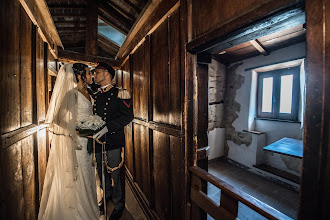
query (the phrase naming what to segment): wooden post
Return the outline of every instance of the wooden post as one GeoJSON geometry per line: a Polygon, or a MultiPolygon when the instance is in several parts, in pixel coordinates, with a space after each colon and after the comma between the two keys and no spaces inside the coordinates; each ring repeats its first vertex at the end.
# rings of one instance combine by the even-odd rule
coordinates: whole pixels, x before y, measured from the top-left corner
{"type": "Polygon", "coordinates": [[[85,52],[86,54],[93,55],[97,55],[98,51],[97,37],[98,35],[98,17],[97,10],[98,8],[97,1],[91,0],[87,0],[87,9],[86,32],[85,52]]]}
{"type": "Polygon", "coordinates": [[[330,156],[329,133],[330,77],[330,58],[329,54],[330,36],[330,11],[330,0],[306,0],[306,23],[307,57],[306,61],[307,67],[306,104],[304,134],[304,149],[302,173],[300,197],[300,203],[298,219],[330,219],[330,214],[329,210],[330,204],[330,179],[329,175],[330,169],[330,156]]]}

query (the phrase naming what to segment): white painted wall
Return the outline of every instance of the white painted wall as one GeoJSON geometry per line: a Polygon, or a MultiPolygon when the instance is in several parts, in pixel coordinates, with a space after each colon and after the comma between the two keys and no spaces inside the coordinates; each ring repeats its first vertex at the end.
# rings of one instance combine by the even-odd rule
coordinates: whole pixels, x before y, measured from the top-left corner
{"type": "Polygon", "coordinates": [[[214,129],[208,132],[208,144],[210,147],[210,153],[208,158],[209,160],[214,159],[220,157],[224,155],[224,150],[225,132],[225,128],[214,128],[214,129]]]}
{"type": "MultiPolygon", "coordinates": [[[[237,113],[239,117],[232,123],[236,131],[248,130],[252,128],[258,131],[266,132],[266,145],[284,137],[288,137],[301,139],[301,131],[299,123],[293,123],[259,120],[251,121],[251,116],[250,109],[255,109],[254,106],[250,106],[251,84],[253,71],[245,71],[245,69],[277,63],[300,58],[305,56],[306,52],[306,47],[305,42],[298,44],[275,51],[266,57],[262,55],[241,61],[242,65],[237,68],[236,73],[245,77],[245,80],[240,89],[237,90],[235,101],[241,104],[240,112],[237,113]]],[[[228,158],[236,161],[242,164],[249,166],[253,163],[254,159],[251,160],[251,156],[253,152],[251,145],[249,146],[236,144],[231,141],[226,141],[229,147],[228,158]]],[[[276,162],[273,161],[273,167],[276,162]]],[[[278,162],[278,163],[283,165],[282,162],[278,162]]]]}

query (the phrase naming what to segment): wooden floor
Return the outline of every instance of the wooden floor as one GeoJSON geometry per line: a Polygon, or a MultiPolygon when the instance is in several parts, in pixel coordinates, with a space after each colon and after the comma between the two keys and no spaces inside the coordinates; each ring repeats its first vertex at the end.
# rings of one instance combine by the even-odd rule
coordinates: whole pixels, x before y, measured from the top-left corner
{"type": "MultiPolygon", "coordinates": [[[[298,192],[294,191],[288,189],[278,185],[264,178],[252,173],[245,169],[239,167],[229,162],[224,160],[220,160],[209,164],[209,173],[221,179],[235,187],[247,193],[281,212],[285,214],[293,219],[297,219],[298,203],[298,192]]],[[[261,216],[257,213],[243,205],[244,204],[239,204],[238,219],[249,220],[260,220],[265,218],[261,216]]],[[[208,188],[208,196],[215,202],[219,205],[220,201],[220,190],[213,185],[209,183],[208,188]]],[[[212,219],[209,215],[207,219],[212,219]]]]}

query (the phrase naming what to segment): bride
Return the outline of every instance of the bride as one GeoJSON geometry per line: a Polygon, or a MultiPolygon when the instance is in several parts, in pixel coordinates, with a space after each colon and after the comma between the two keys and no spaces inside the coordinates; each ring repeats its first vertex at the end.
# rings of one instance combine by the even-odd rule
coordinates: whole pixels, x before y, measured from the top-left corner
{"type": "Polygon", "coordinates": [[[47,166],[41,201],[38,219],[53,220],[64,219],[71,220],[75,219],[84,220],[92,220],[99,219],[99,215],[96,190],[95,168],[92,165],[92,155],[88,154],[87,149],[87,138],[79,136],[75,130],[77,120],[93,114],[92,109],[91,99],[87,91],[86,85],[92,82],[91,72],[85,64],[78,63],[74,64],[65,64],[59,71],[50,103],[45,122],[50,124],[51,148],[47,166]]]}

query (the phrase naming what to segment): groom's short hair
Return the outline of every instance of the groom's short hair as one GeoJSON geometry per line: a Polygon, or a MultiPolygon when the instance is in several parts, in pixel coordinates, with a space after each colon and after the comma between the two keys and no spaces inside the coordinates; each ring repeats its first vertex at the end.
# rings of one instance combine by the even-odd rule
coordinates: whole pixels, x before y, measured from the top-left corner
{"type": "Polygon", "coordinates": [[[111,66],[104,62],[99,62],[95,68],[95,69],[99,68],[102,69],[107,70],[112,77],[113,79],[115,76],[115,71],[111,66]]]}

